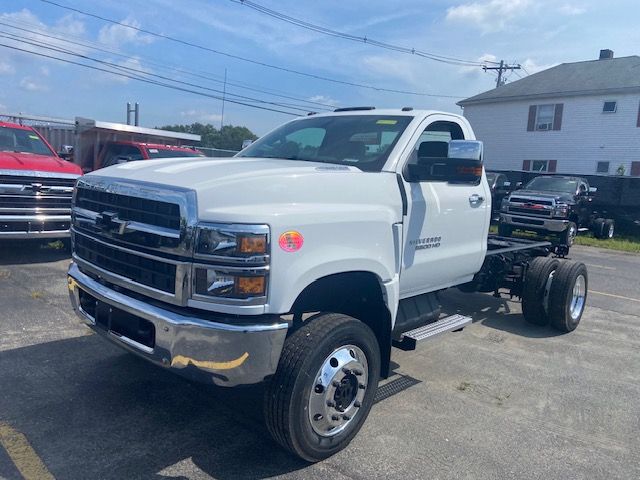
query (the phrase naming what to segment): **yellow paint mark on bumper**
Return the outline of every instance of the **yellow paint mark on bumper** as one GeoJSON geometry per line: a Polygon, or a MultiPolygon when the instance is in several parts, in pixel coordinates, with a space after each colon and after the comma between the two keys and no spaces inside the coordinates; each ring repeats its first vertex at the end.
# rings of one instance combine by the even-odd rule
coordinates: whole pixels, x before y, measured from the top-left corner
{"type": "Polygon", "coordinates": [[[238,367],[244,363],[249,356],[248,352],[246,352],[236,359],[224,362],[203,361],[197,360],[181,355],[177,355],[172,359],[171,364],[172,367],[185,367],[191,364],[199,368],[211,370],[229,370],[238,367]]]}
{"type": "Polygon", "coordinates": [[[5,423],[0,422],[0,444],[6,451],[18,470],[25,480],[55,480],[53,476],[33,449],[24,435],[5,423]]]}
{"type": "Polygon", "coordinates": [[[77,285],[77,283],[74,278],[73,278],[70,276],[68,276],[68,289],[73,292],[77,285]]]}

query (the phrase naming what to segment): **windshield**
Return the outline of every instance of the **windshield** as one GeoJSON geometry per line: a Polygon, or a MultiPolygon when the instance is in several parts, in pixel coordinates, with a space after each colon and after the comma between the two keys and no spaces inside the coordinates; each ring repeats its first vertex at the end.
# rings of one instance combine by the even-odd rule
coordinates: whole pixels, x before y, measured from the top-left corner
{"type": "Polygon", "coordinates": [[[354,166],[366,171],[380,171],[397,141],[413,118],[412,116],[344,115],[321,117],[310,117],[288,123],[258,140],[236,156],[241,157],[259,157],[318,162],[354,166]]]}
{"type": "Polygon", "coordinates": [[[565,178],[543,177],[537,177],[528,183],[525,188],[530,190],[547,191],[570,193],[575,193],[577,189],[578,180],[565,178]]]}
{"type": "Polygon", "coordinates": [[[203,157],[204,155],[199,152],[192,150],[187,151],[171,149],[153,148],[147,148],[149,158],[155,159],[158,158],[165,158],[188,157],[203,157]]]}
{"type": "Polygon", "coordinates": [[[5,151],[19,153],[28,153],[49,156],[56,156],[34,131],[8,127],[0,127],[0,151],[5,151]]]}

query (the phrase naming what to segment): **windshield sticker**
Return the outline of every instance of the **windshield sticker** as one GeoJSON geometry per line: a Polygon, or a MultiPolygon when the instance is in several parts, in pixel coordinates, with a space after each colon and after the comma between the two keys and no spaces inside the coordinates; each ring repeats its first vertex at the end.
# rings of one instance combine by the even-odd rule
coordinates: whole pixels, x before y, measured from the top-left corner
{"type": "Polygon", "coordinates": [[[39,140],[39,137],[37,135],[31,134],[30,133],[29,138],[36,140],[39,140]]]}
{"type": "Polygon", "coordinates": [[[389,119],[380,119],[376,121],[376,124],[381,125],[395,125],[397,124],[397,120],[389,119]]]}
{"type": "Polygon", "coordinates": [[[158,153],[158,149],[149,149],[149,152],[152,153],[158,153]]]}

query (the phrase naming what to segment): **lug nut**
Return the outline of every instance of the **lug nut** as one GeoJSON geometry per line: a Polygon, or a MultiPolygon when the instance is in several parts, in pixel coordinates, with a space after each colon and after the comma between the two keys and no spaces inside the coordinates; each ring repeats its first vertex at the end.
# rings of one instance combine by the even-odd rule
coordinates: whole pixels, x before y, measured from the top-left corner
{"type": "Polygon", "coordinates": [[[347,374],[347,375],[351,373],[351,370],[349,368],[345,367],[342,368],[343,373],[347,374]]]}
{"type": "Polygon", "coordinates": [[[341,418],[337,415],[334,415],[331,417],[333,421],[339,421],[340,419],[341,418]]]}
{"type": "Polygon", "coordinates": [[[329,407],[335,407],[335,403],[334,402],[329,400],[329,401],[326,402],[326,405],[329,407]]]}
{"type": "Polygon", "coordinates": [[[357,376],[359,376],[363,375],[363,372],[360,370],[353,370],[353,373],[357,376]]]}
{"type": "Polygon", "coordinates": [[[367,387],[363,384],[361,383],[358,385],[359,389],[364,389],[367,387]]]}
{"type": "Polygon", "coordinates": [[[345,414],[342,416],[343,420],[347,421],[350,420],[351,417],[348,415],[345,414]]]}
{"type": "Polygon", "coordinates": [[[333,386],[337,388],[338,387],[340,386],[340,382],[339,382],[336,380],[335,379],[332,383],[333,386]]]}
{"type": "Polygon", "coordinates": [[[354,407],[359,408],[361,407],[361,403],[359,401],[355,401],[354,403],[354,407]]]}

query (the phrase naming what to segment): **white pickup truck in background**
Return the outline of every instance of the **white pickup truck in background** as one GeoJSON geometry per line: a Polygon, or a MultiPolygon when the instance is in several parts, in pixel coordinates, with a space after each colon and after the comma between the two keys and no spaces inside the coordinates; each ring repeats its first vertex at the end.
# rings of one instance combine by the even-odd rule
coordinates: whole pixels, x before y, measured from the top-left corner
{"type": "Polygon", "coordinates": [[[378,110],[369,107],[348,109],[296,119],[267,134],[233,158],[148,160],[113,166],[81,177],[75,190],[72,222],[73,258],[68,277],[71,300],[79,316],[95,331],[157,365],[225,387],[266,381],[264,409],[267,427],[282,446],[308,461],[320,461],[345,447],[361,428],[372,406],[379,378],[389,374],[391,346],[412,350],[419,341],[466,326],[472,319],[461,315],[446,316],[439,311],[438,291],[457,285],[462,291],[506,292],[522,298],[525,320],[538,324],[551,324],[565,333],[577,328],[587,296],[587,270],[583,264],[551,257],[554,247],[549,243],[489,236],[491,196],[482,164],[482,148],[467,121],[459,115],[410,109],[378,110]]]}

